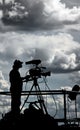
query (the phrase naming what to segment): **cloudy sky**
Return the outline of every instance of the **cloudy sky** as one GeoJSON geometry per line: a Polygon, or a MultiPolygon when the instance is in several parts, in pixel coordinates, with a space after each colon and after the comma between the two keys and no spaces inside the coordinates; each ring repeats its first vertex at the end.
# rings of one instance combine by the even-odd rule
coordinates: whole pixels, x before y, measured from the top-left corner
{"type": "MultiPolygon", "coordinates": [[[[75,84],[80,84],[80,1],[78,0],[25,0],[6,0],[5,8],[3,11],[3,4],[2,0],[0,0],[0,89],[1,91],[8,90],[9,90],[9,71],[11,70],[13,62],[15,59],[19,59],[23,61],[24,63],[33,59],[41,59],[42,62],[41,62],[44,67],[45,65],[47,69],[51,71],[51,76],[47,78],[49,82],[48,84],[50,89],[72,88],[75,84]],[[6,21],[6,17],[7,15],[7,19],[6,21]]],[[[24,64],[22,72],[26,73],[28,66],[24,64]]]]}

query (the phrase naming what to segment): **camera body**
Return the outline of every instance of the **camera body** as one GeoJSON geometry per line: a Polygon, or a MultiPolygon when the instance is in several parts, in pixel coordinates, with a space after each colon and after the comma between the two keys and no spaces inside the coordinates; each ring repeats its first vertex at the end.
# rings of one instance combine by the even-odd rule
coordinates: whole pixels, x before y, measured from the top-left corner
{"type": "Polygon", "coordinates": [[[50,76],[50,71],[44,72],[43,72],[41,68],[33,68],[29,70],[29,73],[31,77],[34,77],[35,76],[40,78],[42,76],[46,76],[44,77],[49,76],[50,76]]]}
{"type": "Polygon", "coordinates": [[[33,68],[29,70],[29,73],[31,77],[36,76],[41,77],[41,69],[37,68],[33,68]]]}
{"type": "Polygon", "coordinates": [[[41,63],[41,60],[37,59],[39,60],[34,60],[26,62],[26,66],[28,64],[34,64],[35,66],[35,68],[31,68],[29,71],[29,77],[34,78],[32,77],[41,78],[41,76],[45,76],[43,77],[50,76],[51,75],[50,71],[44,72],[43,69],[44,68],[46,67],[41,67],[37,66],[41,63]]]}

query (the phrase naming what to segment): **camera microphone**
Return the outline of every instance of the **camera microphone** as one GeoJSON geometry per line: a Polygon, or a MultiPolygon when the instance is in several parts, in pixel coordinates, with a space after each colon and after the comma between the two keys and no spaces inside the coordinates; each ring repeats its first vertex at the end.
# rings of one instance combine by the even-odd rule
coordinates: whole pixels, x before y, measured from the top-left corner
{"type": "Polygon", "coordinates": [[[35,60],[32,60],[24,63],[27,65],[28,64],[33,64],[37,65],[41,63],[41,60],[39,59],[35,60]]]}

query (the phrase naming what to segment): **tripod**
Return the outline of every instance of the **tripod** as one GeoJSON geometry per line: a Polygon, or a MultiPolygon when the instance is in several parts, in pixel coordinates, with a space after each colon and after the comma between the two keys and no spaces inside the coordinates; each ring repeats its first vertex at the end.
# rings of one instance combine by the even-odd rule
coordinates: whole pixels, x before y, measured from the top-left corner
{"type": "Polygon", "coordinates": [[[46,112],[44,113],[48,114],[44,101],[43,96],[42,96],[40,88],[38,83],[37,78],[35,75],[33,78],[33,84],[29,92],[29,93],[24,102],[21,109],[22,110],[30,95],[32,91],[33,87],[35,87],[35,91],[37,96],[38,103],[40,104],[40,109],[44,112],[42,113],[46,112]]]}

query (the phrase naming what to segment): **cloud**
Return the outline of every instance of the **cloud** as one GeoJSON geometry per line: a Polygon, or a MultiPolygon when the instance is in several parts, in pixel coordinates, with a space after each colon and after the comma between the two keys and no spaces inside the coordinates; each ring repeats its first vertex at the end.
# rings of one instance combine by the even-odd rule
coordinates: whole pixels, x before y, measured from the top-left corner
{"type": "MultiPolygon", "coordinates": [[[[80,54],[79,51],[80,45],[78,42],[74,41],[72,36],[70,34],[66,33],[59,33],[56,35],[49,35],[29,34],[31,33],[24,34],[26,33],[21,34],[17,32],[12,33],[12,34],[8,32],[8,33],[6,32],[5,34],[1,34],[0,37],[1,41],[0,44],[1,48],[0,53],[0,59],[3,61],[5,61],[4,67],[8,66],[9,63],[8,62],[13,60],[19,58],[24,61],[27,61],[31,59],[41,59],[44,66],[45,65],[52,71],[50,72],[57,73],[65,73],[69,72],[78,71],[80,67],[79,59],[80,61],[79,54],[80,54]]],[[[7,72],[9,70],[8,68],[7,72]]]]}
{"type": "Polygon", "coordinates": [[[9,11],[10,18],[8,17],[9,20],[5,20],[5,18],[3,24],[3,25],[6,30],[6,27],[8,31],[8,27],[10,30],[12,26],[12,30],[14,25],[15,29],[22,30],[50,30],[55,29],[64,28],[64,25],[66,25],[68,26],[72,24],[75,25],[79,24],[80,18],[80,7],[75,6],[70,9],[71,8],[66,7],[66,5],[65,3],[61,3],[61,1],[59,0],[55,1],[49,0],[50,1],[46,0],[42,1],[42,0],[35,1],[35,0],[34,1],[30,0],[26,0],[20,1],[22,0],[16,0],[16,1],[14,5],[13,7],[12,5],[12,10],[14,11],[9,11]]]}
{"type": "Polygon", "coordinates": [[[64,0],[61,0],[61,2],[66,4],[67,7],[72,8],[75,6],[79,7],[80,5],[80,1],[78,0],[74,1],[76,0],[66,0],[68,1],[64,0]]]}
{"type": "Polygon", "coordinates": [[[2,73],[2,71],[0,71],[0,91],[4,90],[8,90],[9,86],[8,82],[4,79],[4,77],[2,73]]]}

